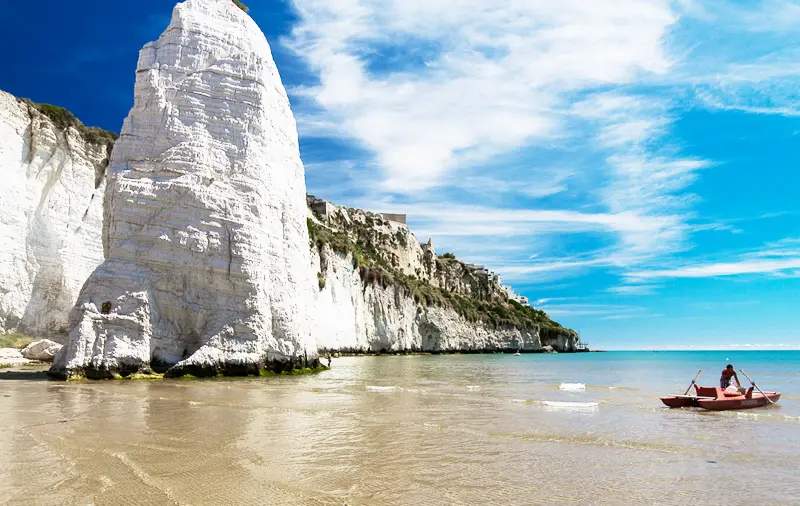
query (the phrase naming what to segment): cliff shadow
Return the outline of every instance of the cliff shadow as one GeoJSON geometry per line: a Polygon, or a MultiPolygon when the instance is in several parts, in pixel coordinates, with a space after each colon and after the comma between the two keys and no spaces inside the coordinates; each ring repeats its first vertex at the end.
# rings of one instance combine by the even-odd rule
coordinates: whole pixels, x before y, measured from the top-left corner
{"type": "Polygon", "coordinates": [[[29,370],[9,369],[7,370],[0,370],[0,382],[5,381],[49,381],[50,379],[47,375],[46,370],[29,370]]]}

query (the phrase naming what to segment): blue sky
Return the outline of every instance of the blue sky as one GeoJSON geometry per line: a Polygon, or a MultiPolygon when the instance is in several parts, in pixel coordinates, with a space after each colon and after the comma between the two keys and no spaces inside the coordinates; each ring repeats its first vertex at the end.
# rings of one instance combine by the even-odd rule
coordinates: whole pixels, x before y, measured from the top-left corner
{"type": "MultiPolygon", "coordinates": [[[[420,241],[432,237],[439,252],[452,251],[464,260],[485,263],[563,324],[578,329],[589,344],[611,348],[755,345],[766,347],[800,347],[800,227],[797,191],[800,186],[800,1],[652,0],[512,0],[507,2],[403,0],[250,0],[251,13],[268,37],[297,117],[309,191],[337,203],[379,211],[405,212],[420,241]]],[[[167,27],[173,1],[105,2],[86,0],[77,8],[69,2],[1,2],[0,44],[7,48],[0,88],[14,94],[67,107],[86,123],[118,131],[131,104],[137,50],[167,27]]]]}

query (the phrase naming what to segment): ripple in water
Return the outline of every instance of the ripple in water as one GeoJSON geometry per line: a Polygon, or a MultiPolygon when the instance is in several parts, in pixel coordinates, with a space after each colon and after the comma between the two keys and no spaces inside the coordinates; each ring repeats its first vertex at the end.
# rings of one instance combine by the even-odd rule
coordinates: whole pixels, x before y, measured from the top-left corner
{"type": "Polygon", "coordinates": [[[367,391],[376,392],[398,392],[404,390],[400,387],[394,386],[377,386],[367,385],[366,388],[367,391]]]}
{"type": "Polygon", "coordinates": [[[599,406],[599,402],[580,402],[558,401],[539,401],[536,403],[550,408],[567,409],[567,410],[572,409],[584,410],[587,409],[595,409],[599,406]]]}
{"type": "Polygon", "coordinates": [[[436,356],[375,359],[341,358],[334,374],[215,382],[139,382],[53,383],[20,379],[0,382],[0,500],[12,504],[248,504],[257,502],[290,506],[358,504],[382,505],[496,504],[703,504],[709,501],[736,504],[795,504],[800,491],[797,469],[800,449],[800,383],[786,382],[800,362],[787,363],[780,371],[774,363],[747,363],[748,353],[734,360],[766,385],[786,391],[778,406],[745,412],[708,413],[664,408],[657,397],[686,387],[683,378],[715,364],[719,357],[693,353],[659,354],[610,353],[551,357],[530,356],[512,366],[501,356],[436,356]],[[560,390],[560,379],[576,376],[592,387],[574,392],[560,390]]]}

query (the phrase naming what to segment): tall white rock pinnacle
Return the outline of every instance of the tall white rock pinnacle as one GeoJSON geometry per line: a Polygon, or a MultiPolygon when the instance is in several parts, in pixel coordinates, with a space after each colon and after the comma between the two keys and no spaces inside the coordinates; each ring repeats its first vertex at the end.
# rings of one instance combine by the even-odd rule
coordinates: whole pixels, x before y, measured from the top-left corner
{"type": "Polygon", "coordinates": [[[54,376],[104,377],[144,370],[157,363],[170,365],[169,374],[248,374],[264,368],[282,370],[316,364],[318,352],[309,331],[313,299],[307,229],[304,172],[299,153],[296,124],[267,41],[255,22],[229,0],[188,0],[176,5],[170,25],[157,41],[146,45],[140,53],[135,88],[135,102],[113,151],[107,183],[103,243],[106,260],[88,279],[70,316],[70,338],[50,370],[54,376]]]}

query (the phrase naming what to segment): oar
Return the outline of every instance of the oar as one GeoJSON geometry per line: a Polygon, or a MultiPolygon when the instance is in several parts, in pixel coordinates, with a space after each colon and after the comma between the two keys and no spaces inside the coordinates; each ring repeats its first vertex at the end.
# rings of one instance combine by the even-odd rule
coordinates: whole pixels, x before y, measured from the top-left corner
{"type": "Polygon", "coordinates": [[[754,388],[765,397],[770,404],[774,404],[774,403],[747,374],[741,369],[740,368],[740,372],[742,372],[745,377],[749,380],[754,388]]]}
{"type": "Polygon", "coordinates": [[[697,379],[702,372],[702,368],[701,370],[699,370],[697,374],[687,389],[684,395],[688,395],[689,391],[690,391],[692,386],[696,384],[695,383],[697,379]]]}

